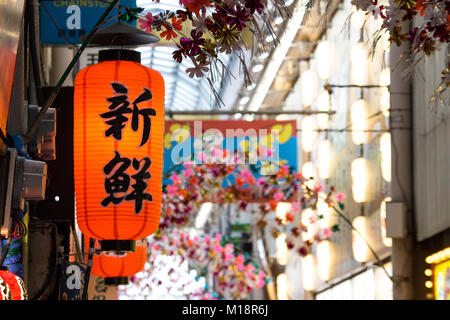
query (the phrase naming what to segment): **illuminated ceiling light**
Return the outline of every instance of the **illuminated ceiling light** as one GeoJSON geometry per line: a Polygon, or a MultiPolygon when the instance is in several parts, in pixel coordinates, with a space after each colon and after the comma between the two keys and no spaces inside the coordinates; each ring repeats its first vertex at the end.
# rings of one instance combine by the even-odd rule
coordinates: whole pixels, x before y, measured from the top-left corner
{"type": "Polygon", "coordinates": [[[274,20],[275,25],[279,25],[279,24],[283,23],[284,19],[282,16],[277,16],[274,20]]]}
{"type": "Polygon", "coordinates": [[[250,83],[246,88],[249,92],[250,91],[254,89],[256,87],[256,83],[252,82],[254,83],[250,83]]]}
{"type": "MultiPolygon", "coordinates": [[[[321,94],[319,96],[317,102],[317,110],[320,111],[329,111],[330,109],[330,96],[327,90],[323,90],[321,94]]],[[[319,128],[323,130],[328,129],[329,125],[329,115],[327,114],[318,114],[317,117],[317,123],[319,128]]]]}
{"type": "Polygon", "coordinates": [[[381,164],[381,169],[383,178],[388,182],[392,181],[391,180],[391,134],[387,132],[386,132],[381,135],[380,142],[381,164]]]}
{"type": "Polygon", "coordinates": [[[259,58],[261,60],[262,60],[266,59],[269,55],[269,51],[264,51],[260,53],[259,58]]]}
{"type": "Polygon", "coordinates": [[[268,35],[267,37],[266,35],[265,42],[269,43],[274,41],[274,37],[272,35],[268,35]]]}
{"type": "Polygon", "coordinates": [[[239,103],[242,105],[244,105],[248,103],[250,99],[248,96],[245,96],[241,98],[239,103]]]}
{"type": "Polygon", "coordinates": [[[351,61],[351,73],[350,78],[352,83],[360,86],[367,85],[368,81],[368,55],[367,48],[365,43],[360,41],[354,45],[351,49],[350,57],[351,61]]]}
{"type": "Polygon", "coordinates": [[[352,232],[352,244],[353,254],[356,261],[363,263],[369,261],[371,257],[371,252],[364,239],[368,239],[369,223],[367,217],[363,216],[359,216],[354,219],[352,223],[354,228],[362,235],[360,236],[354,229],[352,232]]]}
{"type": "Polygon", "coordinates": [[[427,276],[431,276],[432,274],[432,270],[430,269],[426,269],[424,272],[425,275],[427,276]]]}
{"type": "Polygon", "coordinates": [[[242,116],[242,114],[240,113],[236,113],[234,116],[235,119],[240,119],[242,116]]]}
{"type": "Polygon", "coordinates": [[[253,72],[257,73],[263,70],[264,69],[264,65],[260,63],[255,65],[254,65],[252,69],[253,72]]]}
{"type": "Polygon", "coordinates": [[[354,102],[351,106],[351,119],[352,139],[354,143],[358,145],[363,144],[368,142],[368,105],[365,99],[359,99],[354,102]]]}
{"type": "Polygon", "coordinates": [[[285,266],[287,264],[288,260],[288,250],[286,242],[286,233],[281,233],[276,239],[276,252],[277,262],[281,265],[285,266]]]}
{"type": "Polygon", "coordinates": [[[307,209],[302,210],[301,217],[301,221],[303,225],[307,228],[307,231],[303,231],[302,234],[302,240],[305,241],[312,240],[317,231],[317,224],[312,222],[316,219],[316,215],[314,211],[310,208],[305,208],[307,209]]]}
{"type": "Polygon", "coordinates": [[[318,147],[318,169],[319,177],[322,179],[329,179],[331,175],[331,166],[333,155],[333,148],[331,143],[329,140],[325,140],[321,142],[320,143],[318,147]]]}
{"type": "Polygon", "coordinates": [[[351,21],[351,27],[357,30],[358,30],[362,28],[365,21],[365,14],[363,10],[359,10],[354,6],[352,6],[351,12],[352,10],[351,21]]]}
{"type": "Polygon", "coordinates": [[[316,270],[314,258],[315,257],[310,254],[309,254],[302,259],[302,276],[303,288],[308,291],[314,291],[316,288],[316,270]]]}
{"type": "Polygon", "coordinates": [[[304,116],[301,121],[300,128],[301,126],[301,141],[302,147],[305,152],[311,152],[313,149],[315,145],[317,137],[316,125],[313,117],[309,116],[304,116]]]}
{"type": "Polygon", "coordinates": [[[370,180],[369,177],[370,174],[369,169],[369,164],[367,159],[363,158],[358,158],[353,160],[351,164],[352,189],[353,200],[358,203],[363,203],[368,201],[368,190],[370,180]]]}
{"type": "Polygon", "coordinates": [[[195,221],[195,227],[198,229],[202,228],[206,222],[211,212],[213,207],[213,203],[209,202],[206,202],[201,205],[201,206],[195,221]]]}
{"type": "Polygon", "coordinates": [[[330,75],[331,59],[330,55],[331,51],[330,44],[328,40],[324,40],[318,43],[316,50],[316,55],[318,63],[318,74],[320,78],[320,79],[325,80],[329,79],[330,75]]]}
{"type": "Polygon", "coordinates": [[[284,273],[282,273],[278,275],[276,280],[277,286],[277,296],[278,300],[289,300],[288,295],[288,286],[289,284],[287,275],[284,273]]]}
{"type": "Polygon", "coordinates": [[[450,259],[450,247],[449,247],[445,249],[427,257],[425,258],[426,263],[431,264],[438,263],[442,261],[450,259]]]}
{"type": "Polygon", "coordinates": [[[314,101],[313,101],[315,94],[315,86],[316,82],[314,78],[315,78],[314,72],[310,69],[303,72],[300,79],[301,83],[301,98],[303,106],[311,106],[314,101]]]}
{"type": "Polygon", "coordinates": [[[318,243],[316,251],[317,258],[318,274],[319,278],[324,281],[327,281],[331,279],[332,268],[334,264],[334,246],[332,242],[327,240],[323,240],[318,243]]]}
{"type": "Polygon", "coordinates": [[[427,288],[432,288],[433,284],[432,281],[427,281],[426,280],[425,285],[427,288]]]}
{"type": "Polygon", "coordinates": [[[257,89],[250,102],[248,110],[255,111],[259,109],[262,104],[269,89],[280,67],[283,62],[290,47],[295,37],[304,17],[305,11],[305,7],[302,1],[298,1],[292,11],[292,16],[288,21],[285,30],[280,38],[280,41],[273,51],[272,58],[268,63],[261,78],[257,89]]]}
{"type": "Polygon", "coordinates": [[[386,202],[388,202],[392,200],[392,198],[391,197],[387,197],[381,202],[380,207],[380,220],[381,232],[383,244],[387,247],[391,247],[392,245],[392,238],[386,237],[387,232],[386,225],[386,202]]]}

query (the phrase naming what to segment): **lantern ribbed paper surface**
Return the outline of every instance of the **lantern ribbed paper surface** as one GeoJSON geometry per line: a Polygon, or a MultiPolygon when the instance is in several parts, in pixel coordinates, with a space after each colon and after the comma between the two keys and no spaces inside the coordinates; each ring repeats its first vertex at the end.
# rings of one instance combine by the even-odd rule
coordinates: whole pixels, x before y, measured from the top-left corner
{"type": "Polygon", "coordinates": [[[0,300],[28,300],[28,294],[24,283],[21,278],[14,274],[8,271],[4,270],[0,270],[0,300]]]}
{"type": "MultiPolygon", "coordinates": [[[[138,240],[136,244],[136,251],[127,253],[122,255],[118,255],[113,253],[95,253],[93,257],[93,263],[91,271],[92,274],[105,278],[114,278],[129,277],[143,270],[147,259],[147,245],[146,241],[138,240]]],[[[87,251],[89,247],[89,241],[85,240],[85,250],[87,251]]],[[[100,248],[97,244],[95,248],[100,248]]]]}
{"type": "Polygon", "coordinates": [[[75,78],[74,106],[74,172],[76,207],[76,217],[80,229],[86,236],[101,240],[135,240],[144,238],[154,232],[159,225],[162,189],[161,185],[163,157],[164,111],[164,80],[158,72],[133,61],[116,60],[102,62],[82,69],[75,78]]]}

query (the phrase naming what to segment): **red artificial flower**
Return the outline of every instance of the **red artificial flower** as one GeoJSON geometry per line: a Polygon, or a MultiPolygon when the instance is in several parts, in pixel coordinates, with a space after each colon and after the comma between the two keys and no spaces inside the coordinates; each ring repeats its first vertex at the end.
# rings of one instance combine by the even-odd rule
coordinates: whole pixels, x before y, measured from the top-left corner
{"type": "Polygon", "coordinates": [[[211,6],[211,5],[210,1],[206,0],[180,0],[180,4],[182,4],[185,8],[191,12],[195,13],[198,16],[200,12],[201,9],[211,6]]]}

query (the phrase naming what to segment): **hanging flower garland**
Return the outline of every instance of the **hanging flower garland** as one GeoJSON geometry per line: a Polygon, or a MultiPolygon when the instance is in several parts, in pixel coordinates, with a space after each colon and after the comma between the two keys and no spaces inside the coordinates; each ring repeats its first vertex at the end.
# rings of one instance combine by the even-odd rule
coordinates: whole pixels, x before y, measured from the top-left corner
{"type": "MultiPolygon", "coordinates": [[[[272,237],[277,238],[283,229],[287,231],[287,245],[289,249],[295,249],[303,256],[309,253],[313,243],[329,239],[333,232],[339,231],[339,224],[329,226],[322,223],[326,217],[317,210],[319,204],[328,207],[331,215],[331,208],[337,203],[342,210],[344,195],[340,193],[334,196],[334,187],[326,188],[313,180],[306,178],[300,173],[293,172],[289,166],[283,165],[275,174],[256,178],[254,173],[259,169],[252,165],[203,164],[199,165],[185,163],[183,167],[172,171],[169,175],[170,184],[163,186],[162,212],[160,226],[156,233],[157,238],[169,234],[173,228],[183,229],[192,226],[196,215],[202,203],[209,202],[220,204],[227,204],[234,203],[242,210],[246,210],[249,203],[260,202],[253,214],[254,226],[262,230],[270,225],[272,237]],[[284,220],[277,218],[268,221],[269,213],[276,211],[279,202],[288,202],[292,204],[292,209],[287,213],[284,220]],[[311,238],[303,242],[297,249],[295,245],[303,234],[308,232],[308,228],[315,231],[311,238]],[[308,223],[300,222],[294,226],[294,222],[301,220],[302,213],[309,208],[312,214],[308,223]]],[[[231,157],[225,150],[214,150],[218,160],[223,160],[222,156],[231,157]]]]}
{"type": "MultiPolygon", "coordinates": [[[[382,4],[379,0],[352,0],[351,2],[357,9],[365,11],[367,15],[372,15],[374,19],[381,18],[383,22],[379,31],[380,34],[388,32],[390,36],[389,41],[399,46],[406,41],[410,46],[412,59],[410,65],[410,69],[405,71],[411,73],[412,69],[422,57],[429,56],[440,49],[444,44],[448,44],[450,37],[450,0],[389,0],[387,5],[382,4]],[[402,23],[407,22],[411,23],[416,16],[421,16],[423,22],[411,30],[407,31],[403,30],[402,23]]],[[[430,101],[439,101],[441,105],[446,105],[442,95],[450,85],[450,48],[447,46],[447,57],[445,62],[445,66],[441,73],[441,82],[435,90],[430,101]]]]}

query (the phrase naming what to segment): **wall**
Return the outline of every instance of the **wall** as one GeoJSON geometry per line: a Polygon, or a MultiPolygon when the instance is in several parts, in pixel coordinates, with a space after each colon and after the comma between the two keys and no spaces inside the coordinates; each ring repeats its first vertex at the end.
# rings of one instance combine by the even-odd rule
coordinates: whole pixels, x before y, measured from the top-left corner
{"type": "Polygon", "coordinates": [[[449,107],[450,93],[448,89],[443,98],[444,104],[439,106],[429,102],[434,89],[438,86],[440,79],[440,74],[444,66],[445,56],[448,45],[446,45],[438,53],[426,58],[417,65],[413,79],[413,149],[414,159],[413,163],[414,173],[414,197],[417,240],[422,241],[438,233],[450,228],[450,201],[449,197],[450,177],[450,123],[449,119],[450,111],[449,107]]]}

